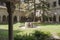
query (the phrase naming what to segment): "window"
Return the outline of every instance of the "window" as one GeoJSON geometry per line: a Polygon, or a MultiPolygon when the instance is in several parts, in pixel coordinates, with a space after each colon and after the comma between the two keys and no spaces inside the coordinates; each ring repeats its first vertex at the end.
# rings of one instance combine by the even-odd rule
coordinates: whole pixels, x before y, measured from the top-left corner
{"type": "Polygon", "coordinates": [[[53,7],[56,7],[56,2],[53,2],[53,7]]]}
{"type": "Polygon", "coordinates": [[[58,0],[58,4],[60,5],[60,0],[58,0]]]}
{"type": "Polygon", "coordinates": [[[4,23],[5,21],[6,23],[6,16],[4,14],[2,19],[4,23]]]}

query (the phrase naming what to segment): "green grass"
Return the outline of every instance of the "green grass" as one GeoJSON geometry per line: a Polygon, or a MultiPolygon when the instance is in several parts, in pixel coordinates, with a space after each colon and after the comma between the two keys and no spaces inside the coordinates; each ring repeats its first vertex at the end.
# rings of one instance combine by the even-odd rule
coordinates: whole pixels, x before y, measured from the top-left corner
{"type": "Polygon", "coordinates": [[[45,25],[41,27],[41,31],[42,30],[53,32],[57,32],[55,33],[60,32],[60,24],[52,24],[54,25],[51,24],[49,25],[45,25]]]}
{"type": "MultiPolygon", "coordinates": [[[[38,23],[36,24],[35,22],[35,25],[38,25],[42,28],[37,29],[33,29],[31,28],[23,30],[21,30],[19,26],[24,25],[24,23],[17,23],[13,25],[14,27],[13,26],[14,30],[14,36],[17,34],[22,34],[23,35],[27,33],[31,33],[35,31],[33,30],[39,30],[44,32],[48,32],[53,33],[51,32],[60,33],[60,24],[50,24],[46,23],[48,24],[42,23],[38,23]]],[[[9,25],[5,24],[6,25],[0,24],[0,37],[3,36],[4,37],[8,37],[8,26],[9,25]]],[[[2,37],[2,39],[3,39],[3,38],[2,37]]]]}
{"type": "MultiPolygon", "coordinates": [[[[8,39],[8,24],[0,24],[0,39],[3,40],[5,39],[8,40],[7,37],[8,39]]],[[[19,30],[19,26],[23,24],[17,23],[13,25],[14,27],[13,26],[14,33],[14,37],[16,33],[21,32],[17,30],[19,30]]]]}

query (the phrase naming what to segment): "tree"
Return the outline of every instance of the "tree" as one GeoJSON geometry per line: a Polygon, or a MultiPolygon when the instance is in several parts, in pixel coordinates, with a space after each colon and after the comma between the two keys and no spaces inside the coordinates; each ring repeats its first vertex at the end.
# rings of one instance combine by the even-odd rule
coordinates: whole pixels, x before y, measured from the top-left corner
{"type": "Polygon", "coordinates": [[[8,21],[9,31],[8,30],[9,33],[9,40],[14,40],[13,35],[13,19],[12,19],[15,8],[15,4],[16,2],[17,4],[18,0],[0,0],[1,2],[5,2],[7,9],[7,13],[8,11],[9,17],[8,15],[9,19],[8,21]]]}
{"type": "Polygon", "coordinates": [[[9,40],[13,40],[13,15],[15,8],[15,7],[14,3],[10,2],[4,2],[6,3],[7,11],[9,15],[8,14],[8,19],[9,31],[8,30],[9,34],[9,40]]]}
{"type": "MultiPolygon", "coordinates": [[[[29,0],[29,3],[28,3],[28,0],[25,0],[26,3],[28,4],[31,3],[33,6],[29,6],[29,7],[35,7],[30,9],[29,9],[29,12],[30,12],[34,10],[34,21],[35,21],[35,14],[36,14],[36,10],[40,9],[39,10],[42,10],[43,11],[42,18],[44,19],[42,21],[44,21],[45,17],[44,17],[45,15],[44,15],[46,11],[46,13],[48,12],[49,9],[49,7],[48,7],[48,2],[43,0],[37,0],[37,1],[39,1],[39,3],[38,2],[36,2],[36,0],[34,0],[32,2],[30,2],[31,0],[29,0]],[[34,3],[32,4],[32,3],[34,3]],[[33,4],[34,4],[34,5],[33,4]]],[[[31,14],[31,13],[28,13],[31,14]]]]}
{"type": "Polygon", "coordinates": [[[46,14],[49,10],[48,3],[49,2],[45,1],[40,0],[40,2],[37,7],[39,9],[43,11],[42,16],[43,19],[42,20],[43,23],[45,19],[45,17],[44,13],[46,12],[46,14]]]}

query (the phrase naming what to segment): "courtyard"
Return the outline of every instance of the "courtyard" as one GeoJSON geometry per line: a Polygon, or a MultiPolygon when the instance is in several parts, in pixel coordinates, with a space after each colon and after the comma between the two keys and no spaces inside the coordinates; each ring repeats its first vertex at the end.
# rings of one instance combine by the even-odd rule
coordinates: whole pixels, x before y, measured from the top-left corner
{"type": "Polygon", "coordinates": [[[60,0],[52,0],[54,1],[50,0],[52,1],[48,0],[22,0],[24,1],[20,0],[15,1],[17,0],[5,0],[7,1],[3,0],[0,0],[1,1],[0,4],[1,8],[0,9],[0,40],[60,40],[60,0]]]}
{"type": "MultiPolygon", "coordinates": [[[[21,27],[19,27],[24,25],[24,23],[17,23],[13,25],[14,27],[13,28],[14,32],[14,36],[16,36],[16,34],[20,35],[18,34],[22,35],[32,33],[36,30],[41,31],[46,33],[50,32],[49,33],[53,35],[54,34],[55,34],[60,37],[60,24],[53,24],[41,23],[34,23],[34,25],[39,26],[41,27],[37,29],[35,28],[33,28],[21,29],[21,27]]],[[[8,25],[6,24],[0,24],[0,36],[1,40],[3,39],[7,39],[8,37],[8,25]]]]}

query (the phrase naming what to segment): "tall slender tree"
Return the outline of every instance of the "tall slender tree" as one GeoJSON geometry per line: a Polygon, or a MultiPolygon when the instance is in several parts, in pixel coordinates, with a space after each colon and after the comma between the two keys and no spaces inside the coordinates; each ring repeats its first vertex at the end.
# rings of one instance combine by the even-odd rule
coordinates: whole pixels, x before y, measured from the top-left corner
{"type": "Polygon", "coordinates": [[[45,16],[44,14],[48,12],[49,8],[48,5],[47,7],[48,2],[43,0],[44,1],[40,0],[39,1],[40,3],[36,5],[38,5],[37,8],[38,9],[42,10],[43,14],[42,12],[42,21],[43,23],[45,19],[44,15],[45,16]]]}

